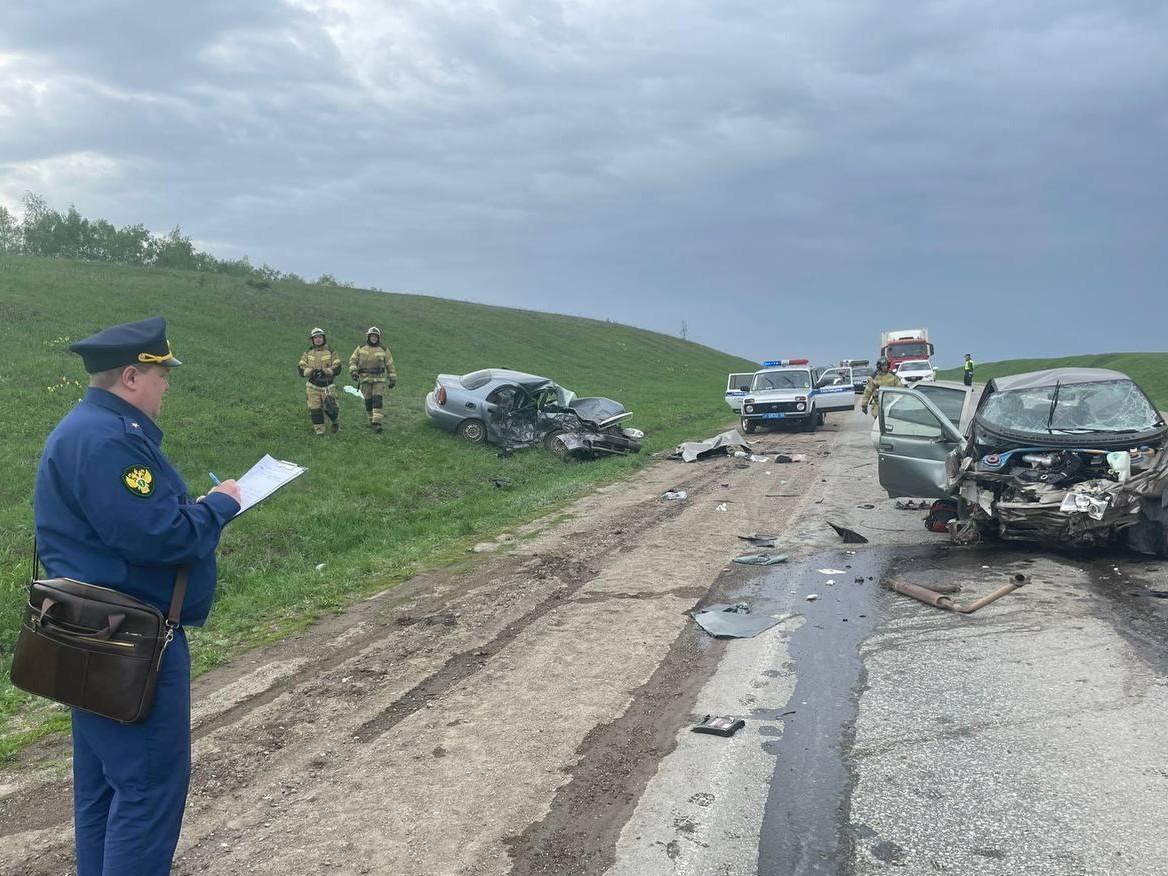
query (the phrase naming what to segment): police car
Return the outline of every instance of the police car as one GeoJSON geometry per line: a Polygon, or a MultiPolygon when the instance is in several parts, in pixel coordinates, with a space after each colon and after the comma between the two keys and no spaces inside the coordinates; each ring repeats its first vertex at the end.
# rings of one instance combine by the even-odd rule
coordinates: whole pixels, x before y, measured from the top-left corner
{"type": "Polygon", "coordinates": [[[752,374],[749,393],[742,399],[741,425],[744,432],[753,434],[759,427],[781,422],[796,422],[806,431],[812,431],[824,422],[825,414],[835,411],[853,410],[854,406],[854,391],[851,383],[828,371],[816,382],[807,359],[787,359],[763,362],[763,369],[752,374]]]}

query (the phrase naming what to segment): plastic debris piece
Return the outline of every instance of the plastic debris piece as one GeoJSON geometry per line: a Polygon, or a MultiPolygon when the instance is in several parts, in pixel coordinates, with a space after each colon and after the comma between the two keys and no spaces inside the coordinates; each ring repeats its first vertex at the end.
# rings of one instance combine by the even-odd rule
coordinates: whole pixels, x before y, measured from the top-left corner
{"type": "Polygon", "coordinates": [[[675,500],[682,501],[688,499],[688,493],[684,490],[674,490],[665,491],[660,497],[662,501],[671,501],[675,500]]]}
{"type": "Polygon", "coordinates": [[[702,722],[692,727],[692,732],[710,734],[725,737],[731,737],[740,729],[746,725],[744,720],[726,716],[716,716],[706,715],[702,722]]]}
{"type": "Polygon", "coordinates": [[[726,512],[728,509],[726,502],[722,502],[716,506],[715,511],[720,512],[726,512]]]}
{"type": "Polygon", "coordinates": [[[818,594],[813,593],[806,596],[806,601],[815,601],[819,598],[818,594]]]}
{"type": "Polygon", "coordinates": [[[325,568],[327,564],[323,562],[318,564],[314,567],[316,572],[322,572],[325,568]]]}
{"type": "Polygon", "coordinates": [[[751,454],[748,459],[752,462],[761,463],[769,462],[770,460],[768,457],[755,454],[751,454]]]}
{"type": "Polygon", "coordinates": [[[843,540],[847,544],[863,544],[868,543],[868,539],[862,535],[850,529],[835,524],[827,520],[828,525],[832,527],[843,540]]]}
{"type": "Polygon", "coordinates": [[[788,561],[788,555],[781,554],[757,553],[755,554],[747,554],[736,557],[732,561],[736,563],[750,565],[770,565],[782,563],[788,561]]]}
{"type": "Polygon", "coordinates": [[[347,393],[363,400],[363,397],[359,389],[350,385],[343,386],[343,390],[347,393]]]}
{"type": "Polygon", "coordinates": [[[736,536],[741,540],[748,541],[753,547],[770,548],[774,547],[778,536],[758,533],[759,534],[743,535],[736,536]]]}
{"type": "Polygon", "coordinates": [[[830,568],[817,569],[819,573],[827,575],[844,575],[844,570],[830,568]]]}
{"type": "Polygon", "coordinates": [[[779,619],[763,614],[752,614],[748,605],[741,603],[733,605],[718,603],[689,612],[697,624],[711,636],[731,638],[748,638],[753,637],[779,623],[779,619]]]}

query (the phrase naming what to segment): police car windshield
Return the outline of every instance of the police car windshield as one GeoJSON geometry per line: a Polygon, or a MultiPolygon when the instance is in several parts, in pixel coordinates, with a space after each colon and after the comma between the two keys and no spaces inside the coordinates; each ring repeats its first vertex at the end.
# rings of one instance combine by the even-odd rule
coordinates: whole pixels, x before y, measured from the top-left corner
{"type": "Polygon", "coordinates": [[[810,389],[810,375],[808,371],[792,370],[788,371],[758,372],[754,375],[751,390],[757,392],[792,389],[810,389]]]}

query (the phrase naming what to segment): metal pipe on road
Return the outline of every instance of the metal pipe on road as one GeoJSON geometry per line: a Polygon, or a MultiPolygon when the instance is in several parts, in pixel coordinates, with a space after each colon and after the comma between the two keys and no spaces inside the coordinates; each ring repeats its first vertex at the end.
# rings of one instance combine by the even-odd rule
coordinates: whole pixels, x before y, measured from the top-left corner
{"type": "Polygon", "coordinates": [[[892,582],[892,589],[930,605],[956,613],[971,614],[1025,585],[1028,580],[1025,575],[1019,573],[1012,576],[1009,582],[996,590],[966,606],[955,603],[951,597],[919,585],[897,581],[892,582]]]}

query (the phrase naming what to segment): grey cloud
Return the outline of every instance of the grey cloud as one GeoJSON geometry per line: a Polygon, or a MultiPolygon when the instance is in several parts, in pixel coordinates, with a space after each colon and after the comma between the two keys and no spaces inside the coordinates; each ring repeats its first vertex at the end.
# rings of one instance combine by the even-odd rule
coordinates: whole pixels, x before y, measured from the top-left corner
{"type": "Polygon", "coordinates": [[[1162,308],[1164,154],[1168,56],[1162,50],[1168,12],[1153,2],[875,2],[563,4],[514,2],[491,5],[453,1],[396,3],[376,17],[358,2],[342,8],[217,2],[170,11],[140,3],[73,4],[61,12],[0,12],[0,49],[50,84],[40,95],[0,82],[0,104],[30,123],[0,130],[5,159],[19,164],[88,150],[120,164],[122,176],[43,192],[115,221],[173,225],[266,262],[312,275],[324,271],[389,288],[585,313],[675,331],[684,317],[698,340],[759,357],[797,350],[821,358],[870,352],[882,323],[926,324],[953,342],[938,349],[977,348],[980,356],[1069,352],[1082,347],[1163,346],[1152,330],[1137,324],[1070,341],[1101,293],[1134,309],[1162,308]],[[1045,319],[1040,351],[1025,320],[988,333],[965,316],[997,302],[1045,319]]]}

